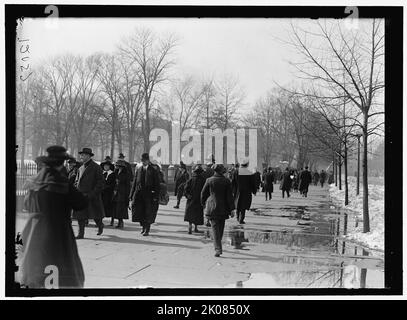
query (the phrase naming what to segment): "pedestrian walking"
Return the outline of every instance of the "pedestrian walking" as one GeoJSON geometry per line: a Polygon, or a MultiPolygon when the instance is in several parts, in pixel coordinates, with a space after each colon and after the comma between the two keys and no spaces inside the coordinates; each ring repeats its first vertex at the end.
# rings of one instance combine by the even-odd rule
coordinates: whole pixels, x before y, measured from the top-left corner
{"type": "Polygon", "coordinates": [[[309,185],[312,181],[312,176],[310,172],[309,170],[308,172],[308,166],[306,166],[304,170],[300,173],[300,177],[299,190],[303,197],[307,197],[307,196],[309,185]]]}
{"type": "Polygon", "coordinates": [[[179,209],[180,202],[184,193],[184,187],[186,182],[189,178],[189,174],[188,174],[186,165],[182,162],[181,161],[179,171],[176,182],[175,189],[175,194],[177,197],[177,203],[174,207],[174,208],[179,209]]]}
{"type": "Polygon", "coordinates": [[[317,186],[320,178],[318,171],[315,171],[313,177],[313,181],[315,186],[317,186]]]}
{"type": "Polygon", "coordinates": [[[271,167],[269,167],[267,171],[264,175],[264,186],[266,202],[268,199],[268,197],[271,201],[274,187],[273,185],[275,177],[271,167]]]}
{"type": "Polygon", "coordinates": [[[157,170],[159,177],[159,187],[160,185],[159,192],[159,199],[158,203],[154,203],[153,210],[153,216],[152,223],[155,223],[159,207],[159,205],[167,205],[169,201],[169,196],[167,190],[167,185],[164,178],[164,174],[162,170],[161,165],[155,160],[151,160],[151,165],[157,170]]]}
{"type": "Polygon", "coordinates": [[[118,159],[115,164],[116,168],[116,176],[115,174],[116,181],[114,190],[113,195],[113,203],[114,207],[112,219],[118,219],[118,223],[116,227],[122,229],[124,226],[123,220],[128,218],[129,196],[130,195],[131,181],[129,180],[130,176],[128,173],[128,168],[124,160],[118,159]]]}
{"type": "Polygon", "coordinates": [[[203,208],[201,202],[201,193],[206,180],[204,176],[204,171],[201,165],[196,165],[193,170],[191,178],[186,182],[184,190],[184,194],[187,200],[185,211],[184,220],[189,223],[188,232],[190,235],[192,232],[192,224],[195,224],[194,232],[199,232],[198,225],[204,225],[204,219],[203,208]]]}
{"type": "Polygon", "coordinates": [[[205,183],[201,193],[201,203],[204,208],[205,216],[209,219],[211,226],[213,235],[215,252],[215,256],[218,257],[222,254],[222,241],[225,224],[225,220],[229,218],[229,216],[233,216],[234,204],[231,183],[228,179],[224,177],[225,167],[221,164],[215,164],[213,168],[215,173],[212,177],[208,178],[205,183]]]}
{"type": "Polygon", "coordinates": [[[321,188],[322,188],[326,180],[326,173],[323,169],[320,174],[320,180],[321,188]]]}
{"type": "Polygon", "coordinates": [[[256,167],[255,170],[254,175],[256,191],[257,193],[260,189],[261,183],[261,175],[259,171],[258,171],[256,167]]]}
{"type": "Polygon", "coordinates": [[[103,190],[105,183],[101,167],[91,159],[94,155],[91,148],[83,148],[79,153],[81,159],[83,163],[79,169],[76,179],[75,184],[78,190],[84,194],[88,198],[89,204],[86,209],[75,211],[73,213],[73,218],[78,220],[79,230],[77,237],[77,239],[84,239],[86,220],[90,219],[94,220],[98,229],[97,235],[102,235],[104,226],[103,221],[105,214],[101,194],[103,190]]]}
{"type": "Polygon", "coordinates": [[[76,160],[74,157],[70,156],[67,162],[68,164],[68,179],[70,184],[73,185],[74,185],[78,171],[79,168],[81,164],[77,161],[76,160]]]}
{"type": "Polygon", "coordinates": [[[51,146],[46,149],[48,155],[43,158],[44,166],[34,178],[28,181],[28,197],[27,208],[31,212],[22,233],[21,237],[23,245],[21,254],[19,258],[19,267],[17,278],[20,284],[29,288],[46,288],[46,278],[50,276],[50,267],[56,278],[52,284],[58,288],[82,288],[84,283],[84,273],[71,224],[70,217],[72,209],[79,210],[85,209],[88,203],[86,197],[70,183],[64,169],[64,161],[69,158],[63,146],[51,146]]]}
{"type": "Polygon", "coordinates": [[[287,167],[285,171],[282,176],[280,184],[280,190],[282,190],[282,197],[283,199],[286,192],[288,198],[290,197],[290,193],[289,193],[291,188],[292,182],[291,174],[288,167],[287,167]]]}
{"type": "Polygon", "coordinates": [[[101,164],[103,171],[103,176],[105,181],[105,185],[102,191],[101,195],[104,209],[105,213],[105,217],[111,217],[110,226],[113,226],[114,222],[114,213],[113,194],[115,189],[116,183],[116,177],[115,168],[113,164],[109,159],[111,157],[106,157],[105,160],[101,164]]]}
{"type": "Polygon", "coordinates": [[[241,164],[241,166],[235,173],[234,178],[232,182],[232,187],[235,204],[236,212],[236,217],[240,225],[241,224],[245,224],[244,220],[245,218],[245,212],[250,209],[251,204],[252,200],[252,194],[256,194],[257,190],[256,182],[254,174],[248,169],[249,161],[248,159],[244,159],[241,164]]]}
{"type": "Polygon", "coordinates": [[[151,225],[154,220],[154,215],[158,207],[160,187],[160,182],[159,173],[151,163],[149,157],[149,153],[143,153],[141,159],[142,165],[137,168],[130,193],[129,200],[130,198],[130,206],[132,210],[132,222],[139,222],[142,227],[142,232],[143,236],[148,236],[150,231],[151,225]]]}
{"type": "Polygon", "coordinates": [[[118,160],[120,160],[124,161],[127,170],[126,171],[129,177],[129,181],[133,181],[134,177],[134,174],[133,169],[130,163],[124,160],[125,159],[125,155],[121,152],[120,151],[118,158],[118,160]]]}

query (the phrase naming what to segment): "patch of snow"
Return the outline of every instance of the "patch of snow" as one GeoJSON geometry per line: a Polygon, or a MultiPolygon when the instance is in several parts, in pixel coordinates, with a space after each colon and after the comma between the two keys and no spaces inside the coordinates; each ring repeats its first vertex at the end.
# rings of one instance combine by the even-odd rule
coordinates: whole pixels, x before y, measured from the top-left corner
{"type": "Polygon", "coordinates": [[[369,206],[370,228],[371,231],[367,233],[363,233],[363,188],[361,184],[360,188],[360,192],[359,196],[356,196],[356,177],[348,177],[349,195],[349,202],[348,206],[344,206],[345,193],[343,185],[341,190],[332,183],[329,190],[332,202],[337,206],[351,210],[356,215],[360,222],[357,228],[350,230],[347,236],[350,239],[362,243],[371,248],[384,250],[384,185],[369,184],[369,206]]]}

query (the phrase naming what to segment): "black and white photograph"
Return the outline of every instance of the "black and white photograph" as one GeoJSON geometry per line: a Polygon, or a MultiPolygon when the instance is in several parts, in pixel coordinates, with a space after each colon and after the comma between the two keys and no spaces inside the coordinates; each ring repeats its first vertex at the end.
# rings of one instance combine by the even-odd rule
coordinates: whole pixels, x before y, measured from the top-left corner
{"type": "MultiPolygon", "coordinates": [[[[402,43],[391,52],[391,64],[387,61],[388,49],[395,42],[396,24],[390,17],[403,18],[403,7],[321,7],[310,17],[307,7],[293,11],[274,8],[269,11],[253,6],[246,12],[215,8],[177,12],[176,8],[155,10],[133,6],[96,6],[82,10],[80,5],[41,5],[13,20],[16,29],[8,35],[15,60],[7,61],[8,82],[14,80],[6,111],[14,122],[8,129],[7,169],[13,180],[7,191],[13,206],[5,213],[8,225],[7,239],[13,241],[14,270],[7,269],[14,282],[13,293],[18,295],[35,289],[75,289],[136,289],[139,296],[147,289],[199,289],[209,292],[258,289],[326,290],[347,295],[399,286],[390,274],[402,265],[388,267],[392,257],[401,256],[402,198],[401,136],[392,141],[397,129],[387,124],[389,108],[396,120],[402,118],[402,70],[393,76],[386,73],[402,64],[402,43]],[[385,185],[385,155],[387,167],[393,161],[393,168],[385,185]],[[392,190],[399,189],[387,204],[388,181],[392,190]],[[389,229],[388,215],[394,217],[390,224],[396,229],[389,229]],[[396,156],[389,156],[391,142],[396,156]]],[[[9,11],[18,16],[20,8],[9,6],[9,11]]]]}

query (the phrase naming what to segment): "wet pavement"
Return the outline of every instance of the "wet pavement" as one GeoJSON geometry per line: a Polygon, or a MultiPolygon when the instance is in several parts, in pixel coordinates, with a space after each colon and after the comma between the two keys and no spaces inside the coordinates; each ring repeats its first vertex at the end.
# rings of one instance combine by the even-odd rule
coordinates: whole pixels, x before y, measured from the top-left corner
{"type": "MultiPolygon", "coordinates": [[[[263,192],[253,198],[252,209],[246,213],[245,224],[239,224],[234,217],[226,221],[223,243],[223,255],[219,258],[214,257],[214,253],[211,228],[199,226],[200,233],[187,234],[187,223],[183,221],[185,199],[182,200],[180,209],[173,209],[175,201],[172,196],[169,205],[160,207],[156,222],[152,227],[150,237],[143,237],[140,233],[140,226],[127,220],[123,231],[107,226],[102,236],[96,236],[96,229],[91,226],[86,229],[85,239],[76,241],[85,271],[85,287],[182,288],[223,287],[232,288],[384,288],[384,252],[371,250],[346,239],[345,235],[360,222],[348,212],[335,208],[329,201],[328,189],[311,186],[307,199],[294,192],[290,198],[282,199],[279,192],[273,193],[273,200],[265,201],[263,192]]],[[[17,221],[17,230],[21,230],[24,224],[24,217],[19,215],[17,221]]],[[[77,228],[74,221],[75,233],[77,228]]]]}

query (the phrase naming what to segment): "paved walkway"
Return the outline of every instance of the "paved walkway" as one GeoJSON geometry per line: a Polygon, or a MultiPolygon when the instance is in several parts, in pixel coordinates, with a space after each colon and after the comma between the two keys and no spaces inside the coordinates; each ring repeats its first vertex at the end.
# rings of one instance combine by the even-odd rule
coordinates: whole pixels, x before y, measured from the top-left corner
{"type": "MultiPolygon", "coordinates": [[[[340,236],[344,228],[355,222],[348,219],[345,225],[343,221],[344,213],[335,211],[329,202],[328,187],[323,188],[311,186],[308,198],[303,198],[297,193],[283,200],[276,184],[272,200],[266,202],[262,192],[253,198],[252,211],[246,212],[246,225],[239,225],[235,219],[226,220],[223,255],[219,258],[215,258],[210,228],[201,225],[202,233],[187,234],[187,223],[183,221],[184,210],[186,201],[183,197],[180,209],[172,209],[176,202],[173,196],[167,206],[160,206],[156,222],[151,228],[150,236],[142,237],[139,224],[125,220],[125,226],[122,231],[106,225],[103,235],[96,236],[97,230],[92,220],[86,230],[85,239],[76,241],[85,271],[85,288],[138,288],[143,287],[166,288],[267,287],[383,287],[383,259],[357,245],[343,240],[340,236]]],[[[18,214],[17,231],[24,226],[24,215],[18,214]]],[[[74,231],[77,232],[77,225],[74,221],[74,231]]],[[[106,218],[103,223],[108,224],[110,220],[106,218]]]]}

